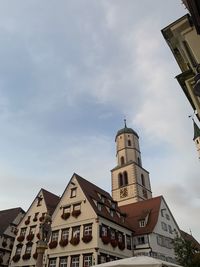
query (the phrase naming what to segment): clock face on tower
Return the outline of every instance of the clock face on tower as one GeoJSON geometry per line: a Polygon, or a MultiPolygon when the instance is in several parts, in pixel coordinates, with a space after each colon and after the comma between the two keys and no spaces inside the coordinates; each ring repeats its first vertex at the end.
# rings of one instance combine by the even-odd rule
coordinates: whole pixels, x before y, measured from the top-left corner
{"type": "Polygon", "coordinates": [[[120,198],[123,198],[128,196],[128,190],[125,186],[124,188],[121,188],[120,191],[120,198]]]}

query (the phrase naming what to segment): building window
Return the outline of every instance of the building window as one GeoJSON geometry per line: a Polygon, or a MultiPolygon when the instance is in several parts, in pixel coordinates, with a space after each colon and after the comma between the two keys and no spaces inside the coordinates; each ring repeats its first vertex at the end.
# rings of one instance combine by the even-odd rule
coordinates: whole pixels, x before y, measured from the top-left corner
{"type": "Polygon", "coordinates": [[[64,240],[68,240],[69,238],[69,228],[65,228],[67,229],[62,229],[61,235],[61,239],[64,240]]]}
{"type": "Polygon", "coordinates": [[[72,256],[71,259],[71,267],[79,267],[79,256],[72,256]]]}
{"type": "Polygon", "coordinates": [[[72,188],[71,191],[71,196],[69,197],[73,198],[76,197],[76,192],[77,194],[76,190],[77,192],[77,188],[72,188]]]}
{"type": "Polygon", "coordinates": [[[196,143],[199,144],[199,140],[197,138],[196,143]]]}
{"type": "Polygon", "coordinates": [[[30,229],[29,233],[30,235],[34,235],[36,230],[36,226],[31,226],[30,229]]]}
{"type": "Polygon", "coordinates": [[[166,215],[166,219],[169,220],[170,220],[170,217],[167,213],[166,215]]]}
{"type": "Polygon", "coordinates": [[[43,198],[42,197],[38,197],[37,200],[37,206],[41,206],[41,203],[43,198]]]}
{"type": "Polygon", "coordinates": [[[49,267],[56,267],[56,258],[51,258],[53,259],[49,259],[49,267]]]}
{"type": "Polygon", "coordinates": [[[114,210],[112,209],[110,209],[110,213],[111,217],[114,217],[114,210]]]}
{"type": "Polygon", "coordinates": [[[80,226],[75,226],[77,227],[73,227],[72,230],[72,238],[80,238],[80,226]]]}
{"type": "Polygon", "coordinates": [[[86,236],[91,236],[92,234],[92,224],[86,224],[88,225],[84,225],[83,235],[86,236]]]}
{"type": "Polygon", "coordinates": [[[138,158],[138,165],[141,166],[141,161],[139,157],[138,158]]]}
{"type": "Polygon", "coordinates": [[[116,234],[114,229],[111,229],[110,232],[110,236],[111,240],[115,240],[116,238],[116,234]]]}
{"type": "Polygon", "coordinates": [[[122,173],[119,173],[118,177],[119,183],[119,187],[122,187],[123,185],[123,177],[122,173]]]}
{"type": "Polygon", "coordinates": [[[61,257],[60,260],[59,267],[67,267],[67,257],[61,257]]]}
{"type": "Polygon", "coordinates": [[[174,233],[173,232],[171,225],[168,225],[168,229],[170,234],[174,233]]]}
{"type": "Polygon", "coordinates": [[[79,202],[78,204],[74,204],[73,207],[73,211],[77,211],[81,210],[81,204],[79,202]]]}
{"type": "Polygon", "coordinates": [[[20,236],[25,236],[26,233],[26,229],[28,228],[21,228],[20,236]]]}
{"type": "Polygon", "coordinates": [[[51,241],[58,241],[59,231],[54,231],[53,230],[52,235],[51,241]]]}
{"type": "Polygon", "coordinates": [[[123,183],[124,187],[126,185],[128,185],[128,175],[126,171],[124,171],[123,176],[124,180],[123,183]]]}
{"type": "Polygon", "coordinates": [[[20,255],[22,250],[22,246],[18,246],[16,249],[16,253],[14,254],[19,255],[20,255]]]}
{"type": "Polygon", "coordinates": [[[31,254],[32,246],[32,244],[27,244],[25,253],[27,254],[31,254]]]}
{"type": "Polygon", "coordinates": [[[126,236],[126,246],[128,250],[131,250],[132,249],[131,242],[131,236],[127,235],[126,236]]]}
{"type": "Polygon", "coordinates": [[[108,234],[108,230],[107,226],[102,225],[101,230],[101,236],[102,236],[106,237],[108,234]]]}
{"type": "Polygon", "coordinates": [[[143,236],[139,236],[137,239],[139,245],[145,244],[145,237],[143,236]]]}
{"type": "Polygon", "coordinates": [[[131,140],[129,138],[128,142],[128,146],[131,146],[131,140]]]}
{"type": "Polygon", "coordinates": [[[122,243],[121,242],[123,241],[123,237],[122,233],[119,232],[118,235],[118,242],[122,243]]]}
{"type": "Polygon", "coordinates": [[[71,206],[65,206],[67,207],[63,207],[63,214],[68,213],[70,213],[71,209],[71,206]]]}
{"type": "Polygon", "coordinates": [[[97,203],[97,209],[100,211],[102,211],[102,204],[101,203],[97,203]]]}
{"type": "Polygon", "coordinates": [[[100,256],[100,262],[98,263],[106,263],[106,255],[102,254],[100,256]]]}
{"type": "Polygon", "coordinates": [[[121,165],[124,165],[125,161],[124,162],[124,158],[123,155],[120,159],[121,165]]]}
{"type": "Polygon", "coordinates": [[[167,224],[163,222],[161,222],[162,229],[165,231],[167,231],[167,224]]]}
{"type": "Polygon", "coordinates": [[[140,220],[139,223],[139,227],[145,227],[145,220],[140,220]]]}
{"type": "Polygon", "coordinates": [[[141,182],[144,187],[145,185],[145,179],[143,174],[141,174],[141,182]]]}
{"type": "Polygon", "coordinates": [[[92,258],[92,254],[87,254],[89,255],[83,255],[83,267],[88,267],[93,265],[92,258]]]}

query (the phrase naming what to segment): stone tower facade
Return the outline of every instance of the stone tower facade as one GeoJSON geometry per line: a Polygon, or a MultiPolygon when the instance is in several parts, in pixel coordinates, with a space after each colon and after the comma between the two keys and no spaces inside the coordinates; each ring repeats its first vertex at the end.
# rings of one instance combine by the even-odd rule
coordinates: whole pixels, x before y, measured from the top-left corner
{"type": "Polygon", "coordinates": [[[118,131],[115,139],[116,145],[116,150],[117,166],[111,170],[112,178],[112,196],[115,201],[117,201],[119,206],[120,206],[152,198],[151,186],[150,184],[149,173],[142,167],[142,163],[140,150],[139,143],[139,137],[137,133],[132,129],[127,127],[125,122],[125,127],[118,131]]]}
{"type": "Polygon", "coordinates": [[[200,158],[200,130],[198,126],[193,119],[194,129],[194,137],[193,139],[195,143],[197,150],[199,158],[200,158]]]}

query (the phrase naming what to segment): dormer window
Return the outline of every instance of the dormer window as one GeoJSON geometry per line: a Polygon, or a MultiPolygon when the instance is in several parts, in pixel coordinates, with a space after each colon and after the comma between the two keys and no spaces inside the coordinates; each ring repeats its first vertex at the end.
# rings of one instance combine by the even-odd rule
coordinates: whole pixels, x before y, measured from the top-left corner
{"type": "Polygon", "coordinates": [[[104,204],[105,202],[105,198],[102,194],[101,196],[101,200],[104,204]]]}
{"type": "Polygon", "coordinates": [[[146,225],[145,224],[145,220],[140,220],[139,223],[139,227],[145,227],[146,225]]]}
{"type": "Polygon", "coordinates": [[[114,217],[114,210],[110,209],[110,213],[111,217],[114,217]]]}
{"type": "Polygon", "coordinates": [[[77,189],[78,188],[72,188],[71,191],[71,196],[69,197],[73,198],[76,197],[77,189]]]}
{"type": "Polygon", "coordinates": [[[111,205],[114,210],[116,207],[116,203],[114,202],[112,202],[111,205]]]}
{"type": "Polygon", "coordinates": [[[99,211],[102,211],[102,204],[101,203],[97,203],[97,207],[99,211]]]}

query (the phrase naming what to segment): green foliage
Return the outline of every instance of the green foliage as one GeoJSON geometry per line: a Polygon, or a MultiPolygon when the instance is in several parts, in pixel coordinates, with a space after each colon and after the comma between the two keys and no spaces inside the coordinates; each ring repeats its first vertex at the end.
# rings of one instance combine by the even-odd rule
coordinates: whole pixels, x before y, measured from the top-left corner
{"type": "Polygon", "coordinates": [[[185,267],[200,267],[200,252],[196,250],[192,242],[188,240],[184,240],[182,237],[178,237],[178,236],[173,240],[175,255],[176,255],[176,259],[179,264],[185,267]]]}

